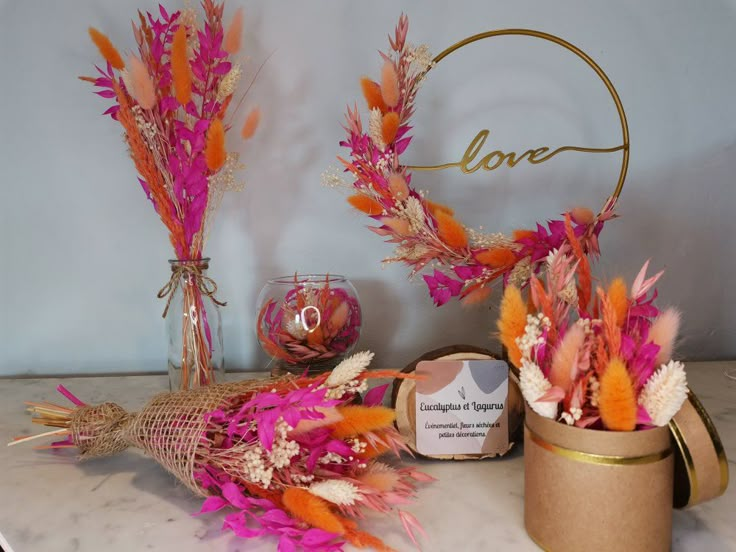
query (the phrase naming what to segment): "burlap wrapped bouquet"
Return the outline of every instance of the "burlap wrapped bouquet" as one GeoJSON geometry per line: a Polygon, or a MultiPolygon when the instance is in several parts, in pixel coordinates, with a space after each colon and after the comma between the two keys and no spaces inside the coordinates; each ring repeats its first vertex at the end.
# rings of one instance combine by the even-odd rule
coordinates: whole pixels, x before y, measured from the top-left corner
{"type": "MultiPolygon", "coordinates": [[[[411,468],[396,468],[375,459],[389,450],[398,455],[405,446],[393,426],[394,410],[380,406],[387,386],[378,387],[366,393],[361,405],[352,404],[355,396],[366,389],[369,377],[396,377],[395,372],[365,372],[373,354],[361,352],[345,360],[333,372],[310,378],[290,376],[281,379],[245,381],[214,385],[193,390],[158,394],[138,413],[129,413],[112,402],[89,407],[61,386],[59,390],[75,404],[74,409],[46,403],[30,403],[38,423],[59,428],[44,435],[66,435],[52,446],[78,448],[83,459],[112,455],[131,447],[139,447],[198,495],[206,497],[200,514],[228,507],[235,510],[225,516],[224,527],[245,538],[272,535],[278,538],[278,550],[340,551],[345,541],[359,547],[389,550],[379,538],[358,529],[356,521],[365,509],[387,513],[414,496],[415,482],[432,480],[429,476],[411,468]]],[[[411,540],[420,524],[408,512],[397,512],[411,540]]]]}

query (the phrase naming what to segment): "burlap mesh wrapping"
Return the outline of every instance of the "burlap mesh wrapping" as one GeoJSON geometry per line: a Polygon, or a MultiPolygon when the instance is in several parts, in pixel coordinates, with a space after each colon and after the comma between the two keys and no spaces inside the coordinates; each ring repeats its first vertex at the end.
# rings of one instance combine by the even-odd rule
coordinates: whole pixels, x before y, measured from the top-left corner
{"type": "Polygon", "coordinates": [[[193,475],[201,446],[207,442],[204,436],[206,425],[203,415],[233,401],[244,402],[253,391],[270,388],[274,381],[248,380],[214,385],[192,390],[157,394],[139,413],[128,413],[118,405],[111,403],[84,407],[76,411],[72,417],[70,429],[74,443],[80,450],[82,459],[112,455],[132,446],[142,449],[198,495],[206,496],[206,492],[200,488],[193,475]]]}

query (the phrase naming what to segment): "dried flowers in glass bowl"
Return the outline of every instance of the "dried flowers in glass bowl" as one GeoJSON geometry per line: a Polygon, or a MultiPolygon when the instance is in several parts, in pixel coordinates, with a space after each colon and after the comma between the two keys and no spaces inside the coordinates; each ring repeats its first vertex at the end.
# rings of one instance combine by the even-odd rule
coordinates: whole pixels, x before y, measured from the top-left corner
{"type": "Polygon", "coordinates": [[[332,368],[353,350],[358,341],[362,322],[361,310],[356,290],[345,276],[328,274],[295,275],[270,279],[263,288],[258,299],[256,327],[257,335],[263,349],[275,362],[271,373],[278,374],[285,372],[301,373],[306,370],[312,373],[322,372],[332,368]]]}

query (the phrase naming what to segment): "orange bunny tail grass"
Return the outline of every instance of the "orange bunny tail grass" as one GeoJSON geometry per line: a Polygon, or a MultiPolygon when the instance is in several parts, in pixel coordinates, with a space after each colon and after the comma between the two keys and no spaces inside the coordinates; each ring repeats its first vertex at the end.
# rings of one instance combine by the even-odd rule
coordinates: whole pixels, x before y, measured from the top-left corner
{"type": "Polygon", "coordinates": [[[389,427],[393,422],[395,418],[395,413],[393,409],[382,407],[370,407],[353,405],[353,406],[338,407],[338,411],[342,415],[343,419],[333,426],[332,433],[335,438],[342,439],[355,436],[389,427]]]}
{"type": "Polygon", "coordinates": [[[369,548],[379,552],[395,552],[394,550],[388,547],[378,538],[368,533],[356,530],[349,530],[344,536],[350,544],[358,548],[369,548]]]}
{"type": "Polygon", "coordinates": [[[592,223],[595,219],[595,214],[591,209],[584,207],[579,206],[572,209],[570,212],[572,219],[575,223],[588,225],[592,223]]]}
{"type": "Polygon", "coordinates": [[[454,210],[451,208],[445,205],[428,200],[425,200],[424,203],[426,207],[433,216],[436,217],[438,213],[442,213],[446,214],[450,216],[454,216],[454,210]]]}
{"type": "Polygon", "coordinates": [[[491,296],[492,290],[490,286],[485,285],[476,288],[468,293],[462,298],[461,302],[463,306],[469,307],[478,305],[483,303],[491,296]]]}
{"type": "Polygon", "coordinates": [[[509,266],[516,262],[516,256],[512,250],[506,248],[498,247],[479,252],[475,256],[477,261],[487,266],[494,268],[500,268],[509,266]]]}
{"type": "Polygon", "coordinates": [[[402,201],[406,199],[409,195],[409,189],[405,179],[400,173],[392,173],[388,179],[389,188],[393,197],[397,200],[402,201]]]}
{"type": "Polygon", "coordinates": [[[497,325],[499,331],[502,344],[506,347],[510,361],[517,368],[521,368],[521,352],[515,340],[524,334],[526,323],[527,309],[519,289],[513,285],[508,285],[505,289],[501,303],[499,319],[497,325]]]}
{"type": "Polygon", "coordinates": [[[387,108],[382,96],[380,85],[367,77],[363,77],[360,81],[363,94],[369,109],[378,108],[382,113],[386,112],[387,108]]]}
{"type": "Polygon", "coordinates": [[[156,93],[154,85],[146,67],[140,59],[136,56],[131,54],[128,60],[129,73],[132,90],[129,91],[142,108],[148,110],[153,108],[156,103],[156,93]]]}
{"type": "Polygon", "coordinates": [[[557,386],[567,392],[570,388],[577,375],[577,369],[576,369],[578,353],[583,346],[586,337],[585,332],[582,326],[576,324],[571,326],[561,341],[552,358],[552,363],[549,375],[549,379],[553,386],[557,386]]]}
{"type": "Polygon", "coordinates": [[[174,35],[171,50],[171,62],[172,78],[175,92],[175,96],[180,105],[185,105],[191,100],[191,72],[187,55],[187,38],[186,27],[180,24],[174,35]]]}
{"type": "Polygon", "coordinates": [[[533,230],[523,229],[517,229],[513,231],[512,236],[514,241],[519,241],[533,236],[536,234],[533,230]]]}
{"type": "Polygon", "coordinates": [[[400,119],[398,113],[394,112],[389,112],[383,115],[381,132],[383,141],[387,144],[390,144],[394,142],[400,123],[400,119]]]}
{"type": "Polygon", "coordinates": [[[210,125],[207,134],[205,151],[205,155],[207,166],[212,172],[218,171],[224,164],[226,159],[225,144],[225,136],[223,124],[220,119],[214,119],[210,125]]]}
{"type": "Polygon", "coordinates": [[[223,49],[230,54],[235,54],[240,50],[243,25],[243,10],[242,7],[236,10],[229,26],[225,34],[223,44],[223,49]]]}
{"type": "Polygon", "coordinates": [[[381,73],[381,83],[380,87],[383,100],[386,105],[392,108],[398,105],[400,98],[400,93],[397,73],[393,64],[391,61],[386,61],[383,66],[381,73]]]}
{"type": "Polygon", "coordinates": [[[655,361],[658,366],[665,363],[672,359],[673,348],[678,334],[680,323],[680,314],[676,309],[670,308],[661,313],[654,321],[649,331],[649,340],[659,346],[660,348],[655,361]]]}
{"type": "Polygon", "coordinates": [[[578,274],[579,287],[578,292],[580,308],[587,309],[592,293],[592,279],[589,261],[583,250],[582,245],[573,230],[570,213],[565,214],[565,225],[566,235],[575,256],[579,263],[578,274]]]}
{"type": "Polygon", "coordinates": [[[467,247],[468,243],[468,237],[465,229],[454,217],[443,212],[438,212],[435,216],[437,223],[437,229],[438,235],[443,242],[455,249],[463,249],[467,247]]]}
{"type": "Polygon", "coordinates": [[[251,110],[246,118],[241,131],[241,137],[245,140],[250,139],[255,133],[260,123],[261,115],[260,109],[256,107],[251,110]]]}
{"type": "Polygon", "coordinates": [[[608,297],[611,307],[615,314],[617,324],[621,328],[626,320],[629,306],[626,283],[622,278],[618,277],[611,282],[608,289],[608,297]]]}
{"type": "Polygon", "coordinates": [[[328,503],[324,500],[312,494],[303,488],[293,487],[288,487],[283,494],[283,504],[288,511],[297,518],[316,528],[332,533],[343,535],[346,530],[344,525],[340,518],[331,510],[328,503]]]}
{"type": "Polygon", "coordinates": [[[125,68],[124,62],[118,51],[107,36],[93,27],[89,27],[88,32],[91,39],[98,49],[103,58],[108,62],[116,69],[121,70],[125,68]]]}
{"type": "Polygon", "coordinates": [[[599,409],[602,421],[607,429],[615,431],[630,431],[635,430],[637,414],[637,405],[636,396],[631,378],[625,365],[620,359],[614,358],[609,363],[600,379],[599,409]]]}
{"type": "Polygon", "coordinates": [[[615,357],[619,354],[621,343],[621,329],[617,323],[617,316],[607,295],[601,288],[597,288],[597,294],[599,298],[600,312],[600,317],[603,323],[602,330],[602,335],[605,340],[610,357],[615,357]]]}
{"type": "Polygon", "coordinates": [[[347,199],[348,203],[356,209],[372,216],[382,214],[384,210],[383,206],[376,200],[364,194],[359,193],[349,196],[347,199]]]}
{"type": "Polygon", "coordinates": [[[542,283],[536,276],[532,275],[529,281],[532,298],[533,303],[537,311],[541,311],[551,321],[548,331],[548,342],[554,344],[556,341],[558,332],[555,322],[554,310],[551,299],[547,294],[542,283]]]}

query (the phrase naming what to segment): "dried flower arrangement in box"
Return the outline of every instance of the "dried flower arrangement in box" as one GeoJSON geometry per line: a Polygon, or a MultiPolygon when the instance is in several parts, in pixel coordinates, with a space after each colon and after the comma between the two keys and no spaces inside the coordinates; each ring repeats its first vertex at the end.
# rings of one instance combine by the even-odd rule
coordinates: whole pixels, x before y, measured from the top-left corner
{"type": "Polygon", "coordinates": [[[531,307],[523,299],[518,287],[509,284],[504,293],[498,326],[502,343],[507,347],[510,361],[520,370],[521,391],[530,407],[541,416],[579,427],[624,431],[667,425],[687,398],[688,388],[683,364],[672,359],[673,346],[678,332],[680,316],[673,308],[661,311],[654,304],[657,294],[654,286],[662,273],[646,278],[647,261],[629,289],[622,278],[613,279],[607,289],[597,288],[594,295],[590,266],[568,216],[564,222],[569,242],[550,252],[545,261],[544,281],[532,275],[530,286],[531,307]]]}

